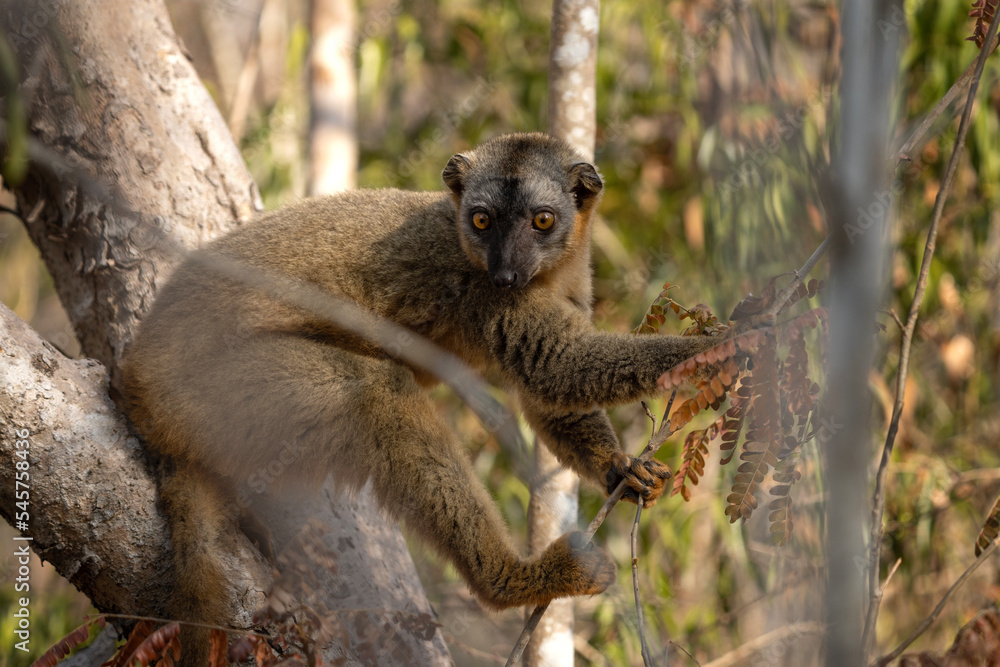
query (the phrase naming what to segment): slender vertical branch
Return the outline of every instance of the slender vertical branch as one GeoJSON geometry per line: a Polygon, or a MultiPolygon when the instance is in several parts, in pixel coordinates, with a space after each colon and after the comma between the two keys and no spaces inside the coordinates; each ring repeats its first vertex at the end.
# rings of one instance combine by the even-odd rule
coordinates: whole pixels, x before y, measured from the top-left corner
{"type": "MultiPolygon", "coordinates": [[[[914,295],[902,335],[894,406],[877,474],[873,500],[868,568],[870,597],[866,618],[863,642],[867,657],[874,646],[876,626],[882,594],[879,584],[879,565],[881,553],[882,522],[885,504],[885,487],[889,462],[891,458],[905,397],[905,387],[912,341],[920,309],[926,289],[930,266],[936,246],[936,241],[944,206],[953,184],[969,127],[975,98],[986,61],[992,50],[983,48],[977,59],[958,132],[941,187],[937,195],[918,276],[914,295]]],[[[991,24],[986,44],[992,44],[1000,22],[995,21],[991,24]]]]}
{"type": "Polygon", "coordinates": [[[641,601],[638,573],[638,534],[642,511],[641,502],[637,507],[634,521],[630,536],[631,552],[631,561],[634,597],[637,615],[638,630],[641,646],[641,650],[644,666],[649,667],[654,664],[648,646],[644,628],[644,619],[641,601]]]}

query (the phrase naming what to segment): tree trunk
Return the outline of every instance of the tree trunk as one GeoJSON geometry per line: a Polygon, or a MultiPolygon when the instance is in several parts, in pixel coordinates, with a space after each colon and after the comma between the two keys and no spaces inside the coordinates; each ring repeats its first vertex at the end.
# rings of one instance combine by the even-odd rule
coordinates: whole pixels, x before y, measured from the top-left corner
{"type": "MultiPolygon", "coordinates": [[[[103,363],[117,386],[118,366],[136,325],[183,254],[243,222],[261,208],[259,194],[219,113],[179,47],[161,0],[83,0],[44,2],[1,0],[0,16],[6,35],[26,73],[20,83],[32,136],[30,164],[24,181],[10,184],[29,233],[41,252],[89,361],[70,361],[42,342],[11,312],[0,308],[0,463],[3,487],[13,489],[19,441],[29,440],[30,520],[22,533],[33,538],[32,547],[106,612],[160,614],[170,588],[168,541],[145,457],[120,413],[108,402],[103,363]]],[[[385,526],[374,507],[337,501],[329,545],[333,552],[351,551],[338,565],[339,584],[330,584],[331,610],[348,594],[355,609],[429,611],[398,529],[385,526]],[[372,575],[388,566],[392,576],[372,575]]],[[[270,569],[242,534],[234,534],[237,557],[231,567],[245,576],[233,590],[234,626],[246,627],[270,580],[270,569]]],[[[439,632],[426,641],[400,630],[376,645],[376,653],[392,658],[404,654],[424,665],[450,662],[439,632]]],[[[371,630],[347,622],[351,644],[331,653],[357,660],[356,644],[371,640],[371,630]]],[[[13,526],[18,520],[14,494],[2,494],[0,512],[13,526]]]]}
{"type": "Polygon", "coordinates": [[[839,144],[831,170],[834,178],[829,200],[837,203],[829,218],[833,235],[829,296],[829,367],[827,397],[833,431],[828,442],[823,443],[823,479],[827,487],[825,553],[827,567],[825,664],[829,666],[867,663],[862,637],[866,554],[862,532],[869,515],[865,500],[870,488],[868,476],[872,449],[870,418],[872,398],[868,384],[874,358],[874,337],[870,334],[888,282],[887,248],[892,210],[883,206],[872,227],[854,240],[844,232],[858,220],[858,211],[870,210],[876,197],[890,191],[891,172],[884,160],[889,137],[892,82],[896,76],[898,39],[877,34],[888,15],[890,4],[850,0],[842,6],[843,64],[839,113],[839,144]]]}
{"type": "Polygon", "coordinates": [[[0,464],[0,487],[15,490],[15,473],[27,472],[28,504],[17,508],[13,492],[0,496],[0,515],[31,539],[30,547],[89,597],[97,607],[108,612],[157,613],[169,590],[167,527],[154,505],[155,487],[137,439],[130,435],[127,422],[108,397],[106,370],[94,360],[68,360],[4,306],[0,305],[0,464]],[[27,462],[18,472],[14,465],[23,460],[16,452],[26,452],[27,462]],[[146,549],[123,549],[121,545],[147,545],[146,549]]]}
{"type": "Polygon", "coordinates": [[[32,134],[41,145],[59,153],[52,161],[34,160],[24,182],[12,185],[21,211],[27,215],[28,233],[41,252],[86,355],[111,368],[113,379],[135,322],[150,307],[153,296],[181,257],[173,247],[196,248],[261,208],[259,195],[217,110],[177,45],[167,14],[158,0],[107,3],[88,0],[58,3],[7,0],[2,9],[10,43],[25,71],[21,86],[32,134]]]}
{"type": "MultiPolygon", "coordinates": [[[[556,0],[553,7],[550,47],[548,133],[566,141],[592,160],[594,155],[596,113],[595,80],[599,0],[556,0]]],[[[536,465],[528,511],[529,545],[533,553],[538,553],[561,534],[577,528],[579,480],[573,471],[563,468],[547,448],[536,442],[536,465]]],[[[574,660],[573,602],[571,598],[553,600],[532,636],[525,653],[525,665],[543,667],[573,666],[574,660]]]]}
{"type": "Polygon", "coordinates": [[[356,113],[356,78],[354,62],[354,25],[357,19],[353,0],[311,0],[311,38],[309,80],[311,112],[309,138],[310,168],[309,191],[312,195],[330,193],[355,187],[357,164],[356,113]]]}
{"type": "MultiPolygon", "coordinates": [[[[4,329],[13,342],[2,369],[2,415],[16,429],[30,431],[32,508],[29,532],[33,548],[107,612],[160,613],[169,592],[167,537],[155,501],[155,486],[124,418],[101,399],[104,368],[114,377],[134,326],[181,257],[178,247],[196,247],[260,209],[259,196],[216,109],[175,42],[168,17],[159,2],[109,2],[77,1],[71,3],[5,2],[0,8],[10,44],[26,71],[20,84],[33,140],[32,161],[23,182],[10,184],[31,238],[39,248],[86,355],[97,361],[72,362],[40,342],[9,310],[4,312],[4,329]],[[28,359],[50,379],[18,373],[28,359]],[[25,389],[36,379],[35,391],[25,389]]],[[[240,559],[258,603],[270,572],[247,542],[240,559]]],[[[14,435],[6,428],[0,437],[4,466],[13,461],[14,435]]],[[[0,511],[10,522],[15,516],[14,497],[3,497],[0,511]]],[[[232,620],[247,626],[247,613],[232,620]]]]}

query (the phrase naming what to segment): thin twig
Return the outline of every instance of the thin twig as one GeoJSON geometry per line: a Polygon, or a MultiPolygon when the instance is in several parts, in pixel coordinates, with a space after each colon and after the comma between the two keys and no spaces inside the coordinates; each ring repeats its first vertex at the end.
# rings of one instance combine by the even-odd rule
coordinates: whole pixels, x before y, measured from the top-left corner
{"type": "Polygon", "coordinates": [[[652,431],[655,433],[657,429],[657,420],[656,418],[649,409],[647,405],[644,401],[639,401],[644,410],[647,417],[651,420],[652,424],[652,431]]]}
{"type": "MultiPolygon", "coordinates": [[[[879,566],[881,554],[882,522],[885,505],[885,487],[889,464],[903,407],[910,352],[919,311],[926,289],[931,261],[936,247],[936,240],[945,202],[953,184],[969,127],[974,102],[987,57],[992,53],[992,49],[982,49],[977,59],[965,106],[951,156],[949,160],[941,187],[937,195],[913,298],[901,340],[894,407],[877,474],[872,506],[872,516],[870,528],[869,583],[869,602],[862,641],[865,658],[870,655],[875,641],[877,619],[883,593],[879,586],[879,566]]],[[[992,45],[1000,21],[994,21],[990,26],[986,43],[992,45]]]]}
{"type": "Polygon", "coordinates": [[[759,636],[705,665],[702,667],[733,667],[740,664],[746,664],[748,658],[773,644],[788,642],[792,638],[815,634],[823,634],[826,630],[826,625],[816,622],[804,622],[790,624],[759,636]]]}
{"type": "MultiPolygon", "coordinates": [[[[903,161],[911,158],[911,153],[932,125],[959,94],[971,78],[978,62],[978,56],[974,59],[942,98],[928,114],[910,137],[896,152],[896,167],[903,161]]],[[[983,48],[981,52],[991,53],[996,46],[994,37],[994,42],[989,49],[983,48]]]]}
{"type": "MultiPolygon", "coordinates": [[[[512,667],[520,660],[521,656],[529,641],[531,636],[548,607],[548,603],[536,606],[526,622],[506,662],[506,667],[512,667]]],[[[609,496],[583,532],[586,537],[588,544],[611,510],[623,496],[627,486],[623,479],[609,496]]],[[[677,394],[676,388],[672,393],[667,405],[663,420],[659,429],[654,430],[647,444],[638,458],[648,460],[664,442],[669,432],[661,437],[661,433],[669,430],[670,424],[667,416],[677,394]]]]}
{"type": "Polygon", "coordinates": [[[892,566],[887,574],[885,581],[881,584],[881,592],[884,593],[891,579],[898,569],[902,562],[902,558],[897,558],[896,562],[892,566]]]}
{"type": "Polygon", "coordinates": [[[994,540],[964,572],[948,590],[928,617],[912,632],[908,635],[904,641],[891,652],[878,661],[879,666],[887,665],[894,660],[933,624],[943,610],[950,597],[958,590],[975,571],[1000,545],[1000,536],[994,540]]]}
{"type": "Polygon", "coordinates": [[[638,572],[638,535],[642,509],[642,504],[637,502],[637,508],[630,537],[631,541],[632,573],[634,597],[637,614],[638,630],[641,647],[641,653],[645,667],[651,667],[653,663],[647,642],[644,627],[644,619],[641,601],[638,572]]]}
{"type": "Polygon", "coordinates": [[[891,308],[884,312],[890,316],[901,332],[905,329],[905,326],[894,309],[891,308]]]}
{"type": "Polygon", "coordinates": [[[673,640],[667,640],[665,649],[664,650],[664,664],[666,663],[667,653],[671,646],[675,648],[680,652],[687,656],[697,667],[701,667],[701,663],[685,648],[673,640]]]}
{"type": "Polygon", "coordinates": [[[833,233],[831,232],[814,251],[799,270],[795,272],[794,277],[790,283],[780,292],[778,296],[771,305],[769,311],[776,315],[778,312],[790,298],[804,279],[811,271],[822,257],[829,249],[833,241],[833,233]]]}
{"type": "Polygon", "coordinates": [[[910,153],[934,123],[957,96],[969,81],[974,71],[976,60],[973,60],[942,98],[926,116],[918,127],[902,146],[896,152],[896,166],[898,167],[901,162],[911,159],[910,153]]]}

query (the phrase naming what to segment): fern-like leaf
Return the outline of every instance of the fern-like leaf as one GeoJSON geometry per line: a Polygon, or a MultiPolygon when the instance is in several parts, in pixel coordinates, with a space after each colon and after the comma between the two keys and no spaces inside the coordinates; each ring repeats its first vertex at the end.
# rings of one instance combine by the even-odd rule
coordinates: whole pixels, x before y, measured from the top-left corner
{"type": "Polygon", "coordinates": [[[666,320],[664,308],[668,308],[674,312],[674,314],[679,316],[683,308],[676,302],[667,295],[668,291],[672,286],[669,282],[665,282],[661,291],[649,308],[644,316],[642,321],[637,327],[632,330],[632,334],[654,334],[658,332],[660,327],[666,320]]]}
{"type": "Polygon", "coordinates": [[[235,639],[228,650],[228,659],[233,662],[240,663],[246,661],[254,652],[254,648],[260,640],[257,636],[247,634],[235,639]]]}
{"type": "Polygon", "coordinates": [[[136,623],[129,635],[128,640],[107,662],[103,663],[101,667],[125,667],[129,662],[138,647],[145,641],[155,628],[155,623],[145,620],[141,620],[136,623]]]}
{"type": "MultiPolygon", "coordinates": [[[[739,368],[733,360],[729,359],[716,372],[708,381],[701,384],[698,393],[693,397],[683,402],[670,417],[670,425],[671,433],[676,432],[685,426],[702,410],[710,407],[714,410],[718,409],[726,398],[726,393],[739,376],[739,368]]],[[[702,365],[707,365],[703,360],[702,365]]]]}
{"type": "Polygon", "coordinates": [[[753,392],[755,396],[749,428],[740,458],[742,462],[738,467],[731,493],[727,498],[725,513],[732,523],[739,519],[745,522],[756,508],[757,504],[754,493],[771,468],[777,464],[780,447],[777,436],[779,425],[779,400],[778,395],[776,341],[773,336],[766,336],[755,359],[752,374],[753,392]]]}
{"type": "Polygon", "coordinates": [[[783,337],[788,340],[789,352],[782,364],[780,383],[781,394],[784,399],[784,407],[789,414],[790,421],[794,421],[802,427],[807,423],[818,387],[808,377],[808,356],[804,335],[805,329],[816,326],[818,320],[811,310],[810,312],[794,320],[785,331],[783,337]]]}
{"type": "Polygon", "coordinates": [[[974,41],[978,48],[982,49],[984,45],[988,30],[993,20],[998,4],[998,0],[974,0],[969,16],[976,19],[973,35],[967,38],[966,41],[974,41]]]}
{"type": "Polygon", "coordinates": [[[778,463],[766,442],[748,440],[745,444],[740,457],[743,462],[739,466],[735,480],[727,500],[728,505],[725,510],[725,514],[730,517],[730,522],[733,523],[740,518],[744,523],[759,505],[754,495],[756,488],[763,482],[770,467],[778,463]]]}
{"type": "Polygon", "coordinates": [[[790,490],[792,485],[800,479],[801,475],[796,469],[801,442],[793,436],[786,436],[780,453],[771,478],[775,483],[770,490],[770,495],[775,497],[769,504],[769,524],[772,543],[778,546],[786,545],[792,528],[791,519],[791,503],[790,490]]]}
{"type": "Polygon", "coordinates": [[[685,501],[690,501],[691,492],[687,484],[688,480],[693,485],[697,485],[699,480],[704,474],[705,461],[709,454],[708,444],[719,434],[726,416],[722,415],[706,429],[693,430],[687,435],[682,451],[682,460],[674,476],[671,497],[680,493],[685,501]]]}
{"type": "Polygon", "coordinates": [[[226,667],[227,663],[227,636],[225,632],[217,629],[213,629],[210,634],[209,649],[209,667],[226,667]]]}
{"type": "Polygon", "coordinates": [[[747,414],[752,398],[747,378],[744,378],[736,392],[731,397],[730,407],[725,414],[725,420],[722,431],[720,451],[723,455],[719,465],[726,465],[731,461],[744,425],[744,421],[747,414]]]}
{"type": "Polygon", "coordinates": [[[180,648],[178,638],[180,631],[180,626],[178,622],[172,622],[158,629],[148,636],[136,649],[128,664],[133,664],[137,663],[143,667],[147,667],[155,660],[162,658],[170,659],[168,652],[173,653],[173,662],[180,660],[180,648]]]}
{"type": "Polygon", "coordinates": [[[96,624],[99,628],[104,628],[106,624],[105,616],[99,616],[75,628],[61,639],[33,663],[32,667],[53,667],[70,653],[74,649],[87,640],[90,636],[91,627],[96,624]]]}
{"type": "Polygon", "coordinates": [[[975,549],[975,554],[977,557],[997,538],[1000,533],[1000,498],[998,498],[989,513],[981,531],[977,538],[975,549]]]}
{"type": "MultiPolygon", "coordinates": [[[[702,352],[676,366],[662,375],[658,380],[658,387],[663,390],[668,390],[681,385],[698,370],[710,366],[732,359],[737,353],[737,343],[735,338],[722,341],[717,345],[702,352]]],[[[729,373],[731,380],[733,374],[738,374],[738,370],[729,373]]],[[[731,368],[736,369],[735,362],[731,368]]]]}

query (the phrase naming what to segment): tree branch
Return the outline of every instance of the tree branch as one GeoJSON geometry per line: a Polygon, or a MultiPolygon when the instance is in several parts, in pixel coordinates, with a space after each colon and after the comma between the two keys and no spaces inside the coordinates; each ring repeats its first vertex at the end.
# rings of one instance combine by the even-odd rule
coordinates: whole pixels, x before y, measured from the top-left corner
{"type": "MultiPolygon", "coordinates": [[[[980,58],[978,57],[972,61],[930,112],[924,118],[918,127],[896,152],[896,166],[898,167],[901,162],[912,158],[911,153],[933,124],[954,100],[972,77],[980,58]]],[[[980,50],[991,54],[998,44],[995,36],[989,47],[980,50]]]]}

